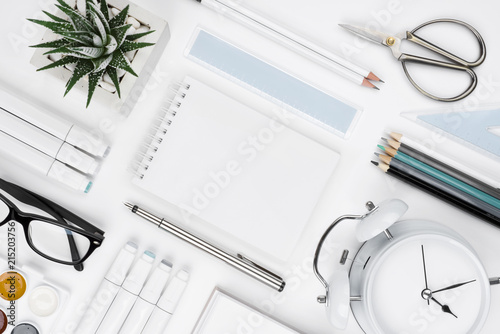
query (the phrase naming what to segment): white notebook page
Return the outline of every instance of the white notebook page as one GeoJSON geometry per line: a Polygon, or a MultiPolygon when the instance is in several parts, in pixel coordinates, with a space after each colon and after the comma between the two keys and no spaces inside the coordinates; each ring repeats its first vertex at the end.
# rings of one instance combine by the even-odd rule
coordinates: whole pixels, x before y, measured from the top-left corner
{"type": "Polygon", "coordinates": [[[282,260],[286,260],[291,253],[311,215],[339,158],[339,154],[300,134],[194,79],[186,78],[176,98],[180,105],[174,102],[170,110],[176,112],[168,127],[165,121],[166,134],[158,133],[163,139],[151,162],[146,162],[150,167],[141,173],[145,175],[137,184],[154,194],[193,213],[208,222],[244,241],[282,260]]]}

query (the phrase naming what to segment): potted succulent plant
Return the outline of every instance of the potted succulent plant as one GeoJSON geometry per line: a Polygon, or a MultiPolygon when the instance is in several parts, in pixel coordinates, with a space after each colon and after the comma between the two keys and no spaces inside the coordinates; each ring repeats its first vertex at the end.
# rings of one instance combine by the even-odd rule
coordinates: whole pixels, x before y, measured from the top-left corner
{"type": "MultiPolygon", "coordinates": [[[[43,37],[47,41],[31,46],[38,49],[48,49],[34,54],[43,61],[32,61],[36,66],[41,66],[38,70],[58,69],[65,72],[63,77],[67,79],[65,95],[83,78],[87,78],[87,108],[90,103],[97,88],[101,87],[120,98],[123,92],[125,83],[128,94],[134,85],[127,81],[136,80],[130,79],[138,76],[133,67],[138,63],[140,70],[145,65],[147,57],[136,57],[137,50],[141,50],[138,55],[146,48],[155,45],[148,38],[155,30],[134,17],[130,12],[130,5],[118,0],[120,4],[113,6],[108,3],[114,0],[105,1],[84,0],[83,11],[76,4],[72,6],[63,0],[57,0],[56,7],[63,13],[63,17],[44,12],[51,20],[44,20],[28,19],[49,29],[50,35],[43,37]]],[[[162,30],[167,27],[166,22],[162,25],[156,24],[162,30]]]]}

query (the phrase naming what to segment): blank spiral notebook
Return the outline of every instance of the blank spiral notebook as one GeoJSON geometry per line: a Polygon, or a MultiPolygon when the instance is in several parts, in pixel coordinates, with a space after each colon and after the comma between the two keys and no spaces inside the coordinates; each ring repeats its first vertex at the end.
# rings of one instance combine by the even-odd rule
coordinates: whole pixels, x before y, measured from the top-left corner
{"type": "Polygon", "coordinates": [[[339,154],[285,126],[286,116],[280,123],[280,117],[270,118],[197,80],[186,76],[165,114],[164,118],[139,168],[134,183],[163,199],[178,206],[239,239],[284,261],[289,257],[312,213],[339,159],[339,154]]]}

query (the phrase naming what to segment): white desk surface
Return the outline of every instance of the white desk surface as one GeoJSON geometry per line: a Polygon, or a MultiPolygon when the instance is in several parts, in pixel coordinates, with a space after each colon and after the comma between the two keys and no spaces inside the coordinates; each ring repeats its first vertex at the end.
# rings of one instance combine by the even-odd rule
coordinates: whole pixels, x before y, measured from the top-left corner
{"type": "MultiPolygon", "coordinates": [[[[345,333],[362,333],[352,316],[344,332],[331,329],[325,315],[324,306],[316,303],[316,295],[324,293],[311,268],[312,256],[319,238],[332,220],[345,213],[363,213],[365,201],[379,202],[390,197],[405,199],[410,208],[405,217],[435,220],[452,227],[468,239],[478,252],[490,276],[500,276],[500,229],[493,227],[409,186],[384,175],[370,164],[379,139],[388,130],[396,130],[420,140],[426,140],[449,153],[458,154],[460,146],[443,139],[400,115],[402,111],[442,109],[449,106],[421,96],[407,81],[400,65],[385,48],[358,39],[338,27],[337,23],[369,24],[391,33],[409,30],[428,20],[445,17],[461,19],[471,24],[482,33],[488,48],[488,58],[477,70],[480,84],[475,96],[453,105],[500,104],[500,44],[498,40],[500,3],[493,0],[472,2],[463,0],[379,1],[273,0],[235,1],[255,8],[337,53],[349,52],[351,59],[371,69],[385,81],[380,91],[359,87],[283,49],[192,0],[135,0],[142,6],[167,20],[171,30],[171,39],[148,85],[146,95],[126,120],[108,111],[104,105],[94,104],[86,111],[83,96],[75,93],[63,98],[64,84],[44,72],[36,72],[29,63],[33,50],[26,47],[38,42],[44,30],[24,19],[42,16],[41,9],[52,9],[53,0],[28,0],[7,2],[0,14],[3,30],[0,36],[1,49],[0,84],[30,97],[34,103],[48,107],[68,118],[99,130],[112,145],[111,154],[107,157],[91,191],[88,195],[73,192],[11,161],[1,159],[0,176],[43,194],[81,215],[106,231],[106,241],[85,264],[86,269],[82,272],[43,260],[32,253],[19,235],[19,263],[35,266],[49,278],[67,287],[71,292],[71,298],[54,334],[69,334],[98,285],[119,248],[128,240],[136,241],[142,251],[147,248],[191,273],[191,278],[183,299],[170,323],[170,333],[182,334],[191,332],[213,288],[218,286],[255,306],[269,311],[275,317],[308,334],[345,333]],[[264,53],[308,80],[362,106],[363,114],[349,140],[344,140],[301,121],[293,123],[294,128],[342,154],[341,161],[329,183],[324,194],[293,255],[287,263],[274,263],[250,249],[238,249],[235,241],[220,235],[206,226],[196,225],[189,226],[207,238],[218,238],[221,244],[238,251],[246,252],[284,276],[289,285],[283,293],[277,293],[191,246],[131,215],[122,204],[123,200],[135,202],[176,221],[179,217],[176,209],[156,199],[132,185],[128,167],[160,105],[169,84],[180,80],[187,74],[210,83],[236,97],[245,95],[242,88],[184,58],[183,53],[194,29],[199,24],[230,39],[246,43],[258,53],[264,53]]],[[[353,253],[359,245],[354,240],[351,227],[347,226],[336,235],[331,263],[337,263],[342,250],[348,247],[353,253]]],[[[500,321],[495,315],[500,312],[500,288],[492,287],[491,315],[482,333],[497,333],[500,321]]],[[[499,162],[491,159],[477,159],[471,154],[470,165],[498,179],[499,162]]],[[[246,98],[249,105],[256,102],[246,98]]]]}

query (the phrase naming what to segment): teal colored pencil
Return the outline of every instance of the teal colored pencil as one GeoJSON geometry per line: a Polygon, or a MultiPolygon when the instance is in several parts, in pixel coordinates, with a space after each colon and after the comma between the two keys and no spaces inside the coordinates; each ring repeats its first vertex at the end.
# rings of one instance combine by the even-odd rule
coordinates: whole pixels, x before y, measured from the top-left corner
{"type": "Polygon", "coordinates": [[[398,151],[394,157],[398,160],[423,172],[452,186],[460,190],[485,202],[500,209],[500,200],[497,199],[465,183],[422,162],[403,153],[398,151]]]}

